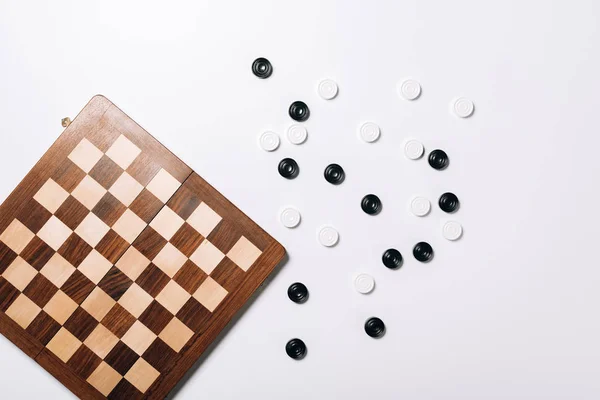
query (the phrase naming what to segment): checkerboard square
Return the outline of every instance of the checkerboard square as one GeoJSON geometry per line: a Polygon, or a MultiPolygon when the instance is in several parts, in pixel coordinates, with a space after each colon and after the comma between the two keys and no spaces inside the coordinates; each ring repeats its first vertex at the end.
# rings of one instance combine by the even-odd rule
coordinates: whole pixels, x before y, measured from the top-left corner
{"type": "Polygon", "coordinates": [[[96,147],[84,137],[81,141],[70,154],[68,158],[86,173],[89,173],[91,170],[102,157],[103,153],[96,147]]]}
{"type": "Polygon", "coordinates": [[[141,274],[136,281],[136,282],[141,288],[153,297],[157,296],[167,284],[171,279],[154,264],[150,264],[141,274]]]}
{"type": "Polygon", "coordinates": [[[41,188],[34,196],[33,198],[39,203],[52,213],[55,213],[66,199],[69,197],[69,193],[65,190],[57,183],[53,179],[48,179],[41,188]]]}
{"type": "Polygon", "coordinates": [[[100,288],[96,287],[83,303],[82,302],[81,307],[94,317],[97,321],[101,321],[112,308],[116,303],[113,299],[100,288]]]}
{"type": "Polygon", "coordinates": [[[96,287],[93,282],[92,282],[80,272],[76,270],[63,285],[60,289],[73,299],[76,303],[81,304],[93,290],[96,287]]]}
{"type": "Polygon", "coordinates": [[[119,300],[119,304],[135,317],[138,318],[144,311],[152,302],[153,298],[140,287],[134,283],[129,288],[123,295],[119,300]]]}
{"type": "Polygon", "coordinates": [[[145,393],[159,376],[161,374],[149,364],[141,357],[130,369],[125,376],[125,380],[126,379],[137,388],[140,392],[145,393]]]}
{"type": "Polygon", "coordinates": [[[187,257],[190,257],[199,246],[204,239],[201,234],[196,231],[192,226],[185,222],[180,229],[175,234],[170,241],[173,245],[187,257]]]}
{"type": "Polygon", "coordinates": [[[26,247],[33,238],[35,234],[29,230],[26,226],[16,219],[11,222],[11,223],[6,229],[0,236],[0,240],[5,244],[11,249],[18,254],[26,247]]]}
{"type": "Polygon", "coordinates": [[[191,339],[194,334],[194,332],[190,329],[177,318],[173,318],[169,323],[163,330],[159,335],[159,338],[169,345],[171,348],[177,352],[180,352],[187,342],[191,339]]]}
{"type": "Polygon", "coordinates": [[[58,291],[57,287],[41,274],[37,274],[23,292],[26,296],[40,307],[44,307],[53,296],[58,291]]]}
{"type": "Polygon", "coordinates": [[[157,336],[140,322],[136,321],[129,330],[123,337],[121,340],[126,344],[139,355],[141,356],[152,343],[156,338],[157,336]]]}
{"type": "Polygon", "coordinates": [[[72,265],[77,268],[84,260],[92,250],[92,247],[88,244],[81,238],[75,233],[72,233],[62,246],[59,248],[58,253],[68,261],[72,265]]]}
{"type": "Polygon", "coordinates": [[[31,266],[24,260],[18,256],[4,272],[2,276],[15,287],[21,291],[25,289],[37,274],[37,270],[31,266]]]}
{"type": "Polygon", "coordinates": [[[246,238],[247,237],[242,236],[229,252],[227,253],[227,257],[230,259],[243,270],[246,271],[250,268],[263,252],[259,249],[246,238]]]}
{"type": "Polygon", "coordinates": [[[132,163],[141,152],[140,148],[139,148],[127,138],[123,135],[120,135],[117,139],[112,145],[106,153],[106,155],[110,158],[123,169],[126,170],[132,163]]]}
{"type": "Polygon", "coordinates": [[[112,263],[101,255],[98,251],[92,250],[83,262],[82,262],[78,268],[79,271],[83,274],[95,284],[98,284],[100,281],[112,267],[112,263]]]}
{"type": "Polygon", "coordinates": [[[151,222],[150,226],[164,238],[169,241],[179,229],[180,229],[184,222],[184,220],[172,210],[168,207],[165,206],[151,222]]]}
{"type": "Polygon", "coordinates": [[[76,199],[72,196],[69,196],[65,202],[61,206],[54,215],[66,225],[73,230],[78,226],[89,213],[90,210],[82,204],[76,199]]]}
{"type": "Polygon", "coordinates": [[[147,186],[148,190],[164,203],[167,203],[168,201],[181,185],[181,183],[169,173],[162,168],[147,186]]]}
{"type": "Polygon", "coordinates": [[[90,176],[99,183],[106,189],[110,188],[122,173],[123,169],[119,166],[107,156],[103,156],[100,160],[89,173],[90,176]]]}
{"type": "Polygon", "coordinates": [[[129,248],[118,261],[115,265],[132,280],[136,280],[151,262],[149,259],[148,259],[134,247],[129,247],[129,248]]]}
{"type": "Polygon", "coordinates": [[[41,312],[41,308],[31,301],[28,297],[23,294],[21,294],[6,311],[6,315],[8,316],[24,329],[26,329],[40,312],[41,312]]]}
{"type": "Polygon", "coordinates": [[[79,183],[86,175],[84,171],[70,160],[66,158],[59,166],[52,175],[52,179],[56,182],[62,187],[69,192],[72,192],[79,183]]]}
{"type": "Polygon", "coordinates": [[[61,328],[61,325],[51,318],[48,314],[43,311],[42,310],[30,324],[25,331],[38,340],[41,344],[45,346],[58,332],[61,328]]]}
{"type": "Polygon", "coordinates": [[[213,312],[216,308],[226,296],[228,292],[209,276],[200,286],[198,290],[194,294],[194,298],[196,299],[205,307],[210,311],[213,312]]]}
{"type": "Polygon", "coordinates": [[[114,225],[127,209],[123,204],[110,193],[106,193],[93,209],[92,212],[97,216],[104,222],[109,226],[114,225]]]}
{"type": "Polygon", "coordinates": [[[75,233],[91,246],[94,247],[101,241],[103,237],[107,234],[110,229],[105,223],[92,213],[90,213],[82,222],[75,231],[75,233]]]}
{"type": "Polygon", "coordinates": [[[143,190],[143,186],[127,173],[125,171],[111,187],[108,191],[126,206],[130,206],[135,199],[141,192],[143,190]]]}
{"type": "Polygon", "coordinates": [[[100,392],[103,396],[108,396],[117,385],[122,379],[122,376],[105,362],[101,362],[97,369],[91,374],[87,381],[90,384],[100,392]]]}
{"type": "Polygon", "coordinates": [[[80,347],[83,343],[67,330],[65,328],[61,328],[61,329],[52,339],[47,345],[47,349],[53,353],[61,360],[66,363],[80,347]]]}
{"type": "Polygon", "coordinates": [[[127,209],[111,228],[130,244],[134,242],[134,241],[144,229],[146,227],[146,223],[134,213],[129,209],[127,209]]]}
{"type": "Polygon", "coordinates": [[[170,243],[167,243],[159,253],[153,261],[153,263],[157,266],[171,278],[175,275],[187,260],[187,257],[176,248],[170,243]]]}
{"type": "Polygon", "coordinates": [[[140,357],[140,356],[131,349],[123,342],[119,341],[117,344],[105,358],[104,360],[113,368],[118,372],[124,376],[140,357]]]}
{"type": "Polygon", "coordinates": [[[102,361],[98,356],[93,353],[90,349],[85,346],[81,346],[74,354],[70,359],[67,364],[77,375],[86,380],[92,373],[99,366],[102,361]]]}
{"type": "Polygon", "coordinates": [[[99,287],[107,294],[117,302],[127,290],[134,282],[130,279],[121,271],[116,267],[112,267],[102,280],[98,283],[98,287],[99,287]]]}
{"type": "Polygon", "coordinates": [[[173,318],[173,314],[156,301],[153,301],[150,305],[139,318],[139,321],[142,323],[154,333],[159,335],[162,331],[171,320],[173,318]]]}
{"type": "Polygon", "coordinates": [[[101,185],[88,175],[87,175],[79,184],[72,193],[72,196],[76,199],[88,209],[91,210],[93,209],[107,192],[101,185]]]}
{"type": "MultiPolygon", "coordinates": [[[[31,232],[35,234],[39,231],[52,215],[49,211],[35,200],[31,199],[22,205],[20,210],[15,218],[28,228],[31,232]]],[[[66,202],[61,206],[64,207],[66,202]]]]}
{"type": "Polygon", "coordinates": [[[84,342],[86,346],[102,359],[104,359],[115,346],[119,341],[119,339],[105,327],[101,324],[98,324],[92,333],[88,337],[84,342]]]}
{"type": "Polygon", "coordinates": [[[104,257],[112,263],[114,264],[117,262],[130,246],[129,243],[119,236],[114,230],[110,229],[108,232],[96,246],[96,250],[104,257]]]}
{"type": "Polygon", "coordinates": [[[225,255],[210,242],[208,240],[204,240],[190,258],[193,262],[207,274],[210,274],[217,266],[225,256],[225,255]]]}
{"type": "Polygon", "coordinates": [[[126,333],[136,320],[136,318],[132,315],[119,304],[117,303],[105,317],[101,322],[103,325],[113,332],[116,336],[120,338],[126,333]]]}
{"type": "Polygon", "coordinates": [[[202,202],[198,207],[191,215],[188,219],[187,222],[193,227],[201,234],[205,237],[207,237],[219,223],[222,219],[222,217],[209,207],[206,203],[202,202]]]}
{"type": "Polygon", "coordinates": [[[37,270],[41,270],[55,253],[55,251],[51,248],[44,242],[40,238],[36,236],[30,242],[26,248],[22,251],[21,256],[25,261],[37,270]]]}
{"type": "Polygon", "coordinates": [[[45,306],[43,310],[49,315],[57,322],[62,325],[68,320],[78,307],[77,303],[68,296],[60,290],[54,294],[54,295],[50,300],[45,306]]]}
{"type": "Polygon", "coordinates": [[[84,341],[92,332],[98,324],[98,322],[95,318],[82,308],[79,306],[63,326],[67,330],[81,341],[84,341]]]}
{"type": "Polygon", "coordinates": [[[173,279],[187,291],[192,294],[196,291],[202,282],[206,279],[207,275],[206,273],[202,271],[199,267],[190,260],[188,260],[184,265],[173,278],[173,279]]]}
{"type": "Polygon", "coordinates": [[[55,253],[46,264],[39,272],[43,275],[55,285],[60,288],[73,273],[77,269],[73,266],[59,254],[55,253]]]}
{"type": "Polygon", "coordinates": [[[170,281],[165,287],[159,294],[155,299],[168,310],[174,314],[176,314],[183,306],[191,296],[187,291],[186,291],[174,281],[170,281]]]}
{"type": "Polygon", "coordinates": [[[72,232],[64,223],[54,216],[52,216],[48,221],[42,228],[38,233],[38,237],[40,238],[53,249],[56,251],[61,247],[70,236],[72,232]]]}

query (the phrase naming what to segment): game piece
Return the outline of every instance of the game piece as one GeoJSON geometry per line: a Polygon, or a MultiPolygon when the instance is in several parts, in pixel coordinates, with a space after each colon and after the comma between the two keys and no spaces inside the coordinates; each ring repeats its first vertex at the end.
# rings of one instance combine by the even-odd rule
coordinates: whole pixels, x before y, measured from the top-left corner
{"type": "Polygon", "coordinates": [[[305,343],[300,339],[296,338],[290,340],[286,345],[286,352],[290,358],[297,360],[301,360],[306,356],[307,350],[305,343]]]}
{"type": "Polygon", "coordinates": [[[165,398],[273,270],[285,254],[282,246],[106,98],[97,95],[86,106],[0,207],[0,332],[80,398],[165,398]]]}
{"type": "Polygon", "coordinates": [[[338,87],[337,83],[330,79],[325,79],[320,82],[318,86],[318,93],[320,97],[326,100],[330,100],[336,97],[338,93],[338,87]]]}
{"type": "Polygon", "coordinates": [[[456,115],[461,118],[468,118],[473,114],[474,110],[474,105],[472,101],[463,97],[462,97],[455,100],[453,104],[453,109],[456,115]]]}
{"type": "Polygon", "coordinates": [[[422,217],[427,215],[431,209],[431,203],[426,198],[422,197],[416,197],[412,199],[410,208],[411,208],[412,213],[416,216],[422,217]]]}
{"type": "Polygon", "coordinates": [[[341,184],[345,178],[345,173],[343,169],[340,165],[336,164],[330,164],[325,168],[324,172],[324,176],[327,181],[332,184],[337,185],[341,184]]]}
{"type": "Polygon", "coordinates": [[[321,244],[326,247],[333,247],[338,243],[339,239],[339,233],[333,227],[329,226],[323,226],[318,233],[318,239],[321,244]]]}
{"type": "Polygon", "coordinates": [[[297,124],[293,124],[288,128],[287,133],[288,140],[293,144],[298,145],[303,143],[307,140],[308,133],[305,127],[301,125],[297,124]]]}
{"type": "Polygon", "coordinates": [[[261,134],[259,138],[259,144],[263,150],[270,152],[275,150],[279,147],[280,143],[280,138],[275,132],[267,131],[261,134]]]}
{"type": "Polygon", "coordinates": [[[386,330],[384,322],[380,319],[376,317],[370,317],[365,323],[364,327],[365,331],[370,337],[375,338],[379,338],[384,335],[386,330]]]}
{"type": "Polygon", "coordinates": [[[280,220],[285,227],[290,228],[295,228],[300,224],[301,220],[301,216],[299,211],[291,207],[287,207],[282,211],[280,216],[280,220]]]}
{"type": "Polygon", "coordinates": [[[372,143],[378,140],[380,136],[380,129],[378,125],[372,122],[366,122],[362,124],[359,130],[359,135],[363,141],[368,143],[372,143]]]}
{"type": "Polygon", "coordinates": [[[310,115],[310,111],[308,107],[304,102],[300,101],[295,101],[290,105],[289,109],[289,113],[290,117],[296,121],[300,122],[304,122],[308,119],[310,115]]]}
{"type": "Polygon", "coordinates": [[[255,60],[252,65],[252,71],[257,78],[265,79],[271,76],[273,69],[272,65],[268,59],[260,57],[255,60]]]}
{"type": "Polygon", "coordinates": [[[416,140],[410,140],[406,142],[404,150],[406,157],[412,160],[416,160],[421,158],[424,152],[424,147],[422,143],[416,140]]]}
{"type": "Polygon", "coordinates": [[[390,269],[396,269],[400,267],[402,263],[403,259],[401,253],[396,249],[392,248],[385,251],[382,256],[382,261],[385,266],[390,269]]]}
{"type": "Polygon", "coordinates": [[[411,79],[407,79],[400,83],[399,88],[399,95],[407,100],[415,100],[420,97],[421,93],[421,87],[418,81],[411,79]]]}
{"type": "Polygon", "coordinates": [[[354,284],[357,291],[362,294],[367,294],[373,291],[375,285],[375,281],[373,277],[365,273],[361,273],[355,277],[354,284]]]}
{"type": "Polygon", "coordinates": [[[279,162],[278,168],[279,174],[283,177],[287,179],[293,179],[297,177],[299,173],[299,167],[296,161],[290,158],[284,158],[279,162]]]}
{"type": "Polygon", "coordinates": [[[305,303],[308,299],[309,293],[307,287],[303,283],[297,282],[289,286],[287,294],[289,298],[292,302],[300,304],[305,303]]]}
{"type": "Polygon", "coordinates": [[[436,149],[429,154],[428,161],[431,167],[437,170],[443,170],[447,167],[449,163],[449,159],[446,153],[442,150],[436,149]]]}
{"type": "Polygon", "coordinates": [[[426,262],[430,261],[433,257],[433,251],[432,246],[425,242],[419,242],[414,246],[413,250],[413,254],[416,259],[421,262],[426,262]]]}
{"type": "Polygon", "coordinates": [[[441,195],[438,202],[439,206],[444,212],[448,213],[452,213],[458,210],[460,204],[458,199],[456,195],[450,192],[448,192],[441,195]]]}
{"type": "Polygon", "coordinates": [[[361,202],[361,207],[364,212],[370,215],[376,215],[380,212],[382,208],[382,204],[380,199],[376,195],[372,194],[367,194],[369,195],[364,196],[361,202]]]}
{"type": "Polygon", "coordinates": [[[444,225],[442,229],[442,233],[444,237],[448,240],[453,241],[457,240],[462,236],[462,232],[463,230],[461,224],[455,221],[449,221],[444,224],[444,225]]]}

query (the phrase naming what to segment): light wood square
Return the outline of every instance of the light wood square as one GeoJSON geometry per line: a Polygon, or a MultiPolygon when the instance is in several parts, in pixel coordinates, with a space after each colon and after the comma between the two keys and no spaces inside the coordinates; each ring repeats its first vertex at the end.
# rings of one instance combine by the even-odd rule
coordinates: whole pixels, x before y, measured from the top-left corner
{"type": "Polygon", "coordinates": [[[107,397],[121,380],[122,376],[116,371],[106,363],[103,360],[101,363],[92,374],[88,377],[87,382],[91,384],[95,388],[102,394],[107,397]]]}
{"type": "Polygon", "coordinates": [[[207,237],[219,223],[222,219],[222,217],[209,207],[206,203],[202,202],[190,216],[187,221],[188,223],[202,235],[205,237],[207,237]]]}
{"type": "Polygon", "coordinates": [[[84,342],[84,344],[98,356],[103,360],[116,345],[120,340],[111,332],[101,324],[98,324],[96,327],[84,342]]]}
{"type": "Polygon", "coordinates": [[[124,172],[111,187],[109,191],[111,194],[127,207],[131,205],[131,204],[141,192],[143,190],[143,186],[126,172],[124,172]]]}
{"type": "Polygon", "coordinates": [[[31,301],[26,295],[20,294],[17,298],[7,310],[6,315],[8,316],[24,329],[26,329],[40,312],[41,312],[41,308],[31,301]]]}
{"type": "Polygon", "coordinates": [[[46,346],[48,350],[55,354],[59,359],[66,363],[73,355],[79,348],[83,344],[76,337],[67,330],[65,328],[61,328],[59,331],[46,346]]]}
{"type": "Polygon", "coordinates": [[[178,319],[174,317],[159,335],[160,340],[161,339],[173,349],[174,351],[179,352],[192,337],[195,333],[190,329],[178,319]]]}
{"type": "Polygon", "coordinates": [[[151,262],[150,260],[145,257],[145,256],[132,246],[128,248],[121,258],[117,261],[116,266],[126,275],[134,281],[136,280],[151,262]]]}
{"type": "Polygon", "coordinates": [[[101,255],[98,251],[94,249],[88,255],[80,265],[79,264],[78,270],[95,284],[98,284],[110,269],[112,267],[112,263],[101,255]]]}
{"type": "Polygon", "coordinates": [[[127,138],[121,134],[105,154],[114,161],[118,165],[125,170],[129,167],[141,152],[139,148],[127,138]]]}
{"type": "Polygon", "coordinates": [[[207,240],[204,240],[192,255],[191,254],[190,260],[200,268],[207,274],[210,274],[217,266],[225,256],[222,252],[211,243],[207,240]]]}
{"type": "Polygon", "coordinates": [[[147,350],[157,337],[154,333],[139,321],[136,321],[128,331],[122,338],[121,340],[134,351],[141,356],[147,350]]]}
{"type": "Polygon", "coordinates": [[[55,213],[69,196],[69,193],[65,190],[57,183],[53,179],[48,179],[38,192],[35,194],[33,198],[50,212],[55,213]]]}
{"type": "Polygon", "coordinates": [[[169,173],[162,168],[147,186],[146,188],[160,200],[164,203],[167,203],[168,201],[181,185],[181,183],[169,173]]]}
{"type": "Polygon", "coordinates": [[[183,265],[187,260],[187,257],[182,253],[174,246],[170,243],[167,243],[159,253],[153,261],[153,263],[157,266],[171,278],[180,270],[183,265]]]}
{"type": "Polygon", "coordinates": [[[165,206],[150,223],[150,226],[157,232],[167,240],[170,240],[173,236],[181,227],[185,221],[177,214],[172,210],[169,207],[165,206]]]}
{"type": "Polygon", "coordinates": [[[65,259],[59,254],[55,253],[41,270],[40,273],[56,286],[60,288],[77,269],[73,266],[65,259]]]}
{"type": "Polygon", "coordinates": [[[145,228],[146,227],[146,223],[128,208],[117,221],[113,226],[112,229],[130,244],[134,241],[145,228]]]}
{"type": "Polygon", "coordinates": [[[68,320],[70,316],[74,313],[78,306],[76,302],[71,299],[68,295],[63,292],[59,290],[46,305],[43,309],[45,312],[57,322],[62,325],[68,320]]]}
{"type": "Polygon", "coordinates": [[[4,272],[2,276],[16,288],[20,291],[24,291],[25,289],[37,274],[37,270],[30,265],[23,259],[21,257],[17,257],[4,272]]]}
{"type": "Polygon", "coordinates": [[[198,289],[194,294],[194,298],[198,301],[211,312],[215,310],[216,308],[226,296],[228,292],[214,280],[210,277],[206,277],[208,278],[202,283],[198,289]]]}
{"type": "Polygon", "coordinates": [[[250,268],[263,252],[259,249],[245,237],[243,235],[228,253],[227,252],[227,257],[230,259],[243,270],[246,271],[250,268]]]}
{"type": "Polygon", "coordinates": [[[119,300],[119,304],[135,317],[139,318],[140,316],[147,308],[152,302],[153,300],[152,296],[145,291],[138,285],[134,282],[129,288],[123,295],[119,300]]]}
{"type": "Polygon", "coordinates": [[[22,250],[26,247],[33,238],[35,234],[29,230],[26,226],[16,219],[14,219],[11,223],[6,229],[0,236],[0,240],[16,253],[20,254],[22,250]]]}
{"type": "Polygon", "coordinates": [[[70,154],[68,158],[86,173],[89,173],[91,170],[102,157],[103,155],[102,151],[101,151],[85,138],[81,140],[81,141],[70,154]]]}
{"type": "Polygon", "coordinates": [[[109,226],[105,223],[93,213],[89,213],[76,229],[75,233],[91,246],[95,247],[110,230],[109,226]]]}
{"type": "Polygon", "coordinates": [[[94,317],[97,321],[101,321],[112,308],[116,303],[113,299],[100,288],[96,287],[85,300],[81,305],[81,307],[94,317]]]}
{"type": "Polygon", "coordinates": [[[141,392],[145,393],[155,381],[159,377],[160,373],[141,357],[130,369],[125,376],[125,380],[126,379],[141,392]]]}
{"type": "Polygon", "coordinates": [[[105,188],[87,174],[84,178],[74,190],[72,193],[73,197],[76,199],[88,209],[91,210],[93,209],[107,192],[105,188]]]}
{"type": "Polygon", "coordinates": [[[68,239],[72,232],[70,228],[57,218],[53,215],[40,230],[37,235],[41,239],[47,244],[54,250],[57,251],[64,243],[68,239]]]}
{"type": "Polygon", "coordinates": [[[192,296],[173,280],[172,279],[163,289],[156,298],[156,300],[174,315],[178,312],[189,299],[192,296]]]}

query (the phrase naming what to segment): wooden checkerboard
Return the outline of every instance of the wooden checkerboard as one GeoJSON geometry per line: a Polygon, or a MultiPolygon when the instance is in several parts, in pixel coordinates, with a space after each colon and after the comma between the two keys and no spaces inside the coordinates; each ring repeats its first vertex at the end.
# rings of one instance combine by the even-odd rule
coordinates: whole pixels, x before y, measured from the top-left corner
{"type": "Polygon", "coordinates": [[[164,398],[282,259],[284,248],[200,177],[104,97],[96,95],[0,207],[0,331],[80,398],[164,398]]]}

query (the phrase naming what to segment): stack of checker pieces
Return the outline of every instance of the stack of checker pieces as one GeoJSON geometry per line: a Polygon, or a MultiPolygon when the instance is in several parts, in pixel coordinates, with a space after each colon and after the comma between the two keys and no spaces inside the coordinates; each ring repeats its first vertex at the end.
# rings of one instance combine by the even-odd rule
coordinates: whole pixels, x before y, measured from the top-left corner
{"type": "Polygon", "coordinates": [[[103,96],[95,96],[0,208],[0,332],[81,398],[164,398],[283,258],[283,247],[175,156],[103,96]]]}

